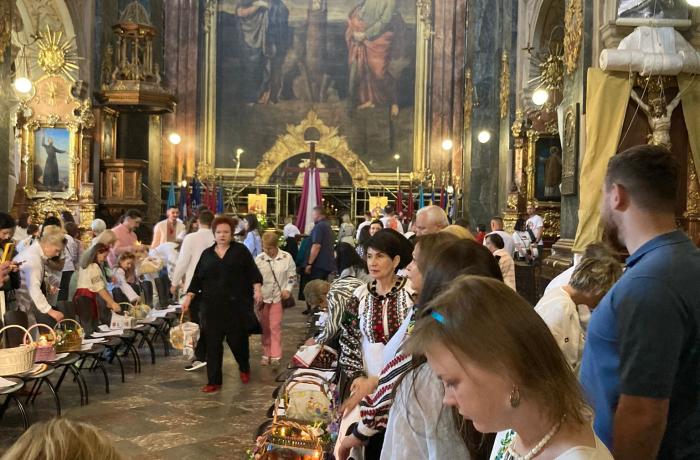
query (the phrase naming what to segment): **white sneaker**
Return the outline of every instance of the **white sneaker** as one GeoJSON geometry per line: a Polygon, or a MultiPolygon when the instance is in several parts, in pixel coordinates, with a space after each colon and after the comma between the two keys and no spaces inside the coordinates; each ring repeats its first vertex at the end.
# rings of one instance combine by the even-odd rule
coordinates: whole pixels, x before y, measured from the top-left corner
{"type": "Polygon", "coordinates": [[[193,371],[201,368],[206,366],[208,364],[205,362],[203,362],[195,360],[189,365],[185,367],[185,371],[193,371]]]}

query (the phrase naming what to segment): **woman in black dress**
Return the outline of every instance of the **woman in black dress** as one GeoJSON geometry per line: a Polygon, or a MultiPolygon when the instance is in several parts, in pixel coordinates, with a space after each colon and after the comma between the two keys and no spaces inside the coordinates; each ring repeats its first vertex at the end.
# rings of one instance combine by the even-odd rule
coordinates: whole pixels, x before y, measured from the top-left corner
{"type": "Polygon", "coordinates": [[[217,217],[211,225],[215,236],[215,244],[203,252],[199,260],[186,296],[182,304],[183,311],[187,311],[195,295],[200,299],[201,339],[206,340],[208,384],[201,389],[204,393],[212,393],[218,391],[222,384],[223,339],[225,338],[239,366],[241,381],[246,385],[250,378],[249,349],[248,335],[256,321],[253,309],[254,304],[262,301],[262,277],[249,251],[243,244],[232,241],[237,222],[227,217],[217,217]]]}

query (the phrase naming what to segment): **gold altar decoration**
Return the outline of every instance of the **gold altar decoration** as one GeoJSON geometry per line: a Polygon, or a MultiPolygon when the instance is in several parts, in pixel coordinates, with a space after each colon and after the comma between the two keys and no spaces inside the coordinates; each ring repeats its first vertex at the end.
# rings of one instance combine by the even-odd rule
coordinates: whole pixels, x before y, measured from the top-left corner
{"type": "Polygon", "coordinates": [[[57,200],[50,196],[39,199],[32,202],[28,209],[28,213],[32,216],[34,222],[41,224],[47,216],[52,215],[56,217],[60,217],[62,212],[67,211],[72,212],[70,208],[64,204],[63,200],[57,200]]]}
{"type": "Polygon", "coordinates": [[[507,51],[503,51],[501,62],[502,63],[500,83],[500,116],[502,120],[507,117],[509,112],[510,92],[510,76],[509,55],[507,51]]]}
{"type": "Polygon", "coordinates": [[[206,162],[202,161],[197,164],[196,169],[196,174],[200,181],[204,181],[215,180],[217,175],[214,166],[206,162]]]}
{"type": "Polygon", "coordinates": [[[37,64],[47,75],[55,75],[62,74],[72,81],[76,80],[74,74],[78,69],[77,61],[78,57],[74,45],[74,37],[70,39],[63,39],[63,31],[52,31],[47,24],[46,32],[41,34],[40,38],[36,41],[35,45],[38,49],[37,58],[37,64]]]}
{"type": "Polygon", "coordinates": [[[306,118],[298,125],[287,125],[287,134],[280,135],[271,149],[264,154],[260,163],[256,169],[253,184],[266,184],[275,170],[285,161],[294,156],[308,151],[309,147],[304,139],[304,134],[307,129],[316,128],[320,134],[320,139],[316,145],[316,152],[330,156],[341,164],[349,173],[355,187],[367,187],[370,172],[366,166],[355,153],[351,151],[344,136],[339,136],[337,127],[327,127],[314,111],[309,111],[306,118]]]}
{"type": "Polygon", "coordinates": [[[580,54],[583,30],[583,13],[582,0],[569,0],[565,14],[565,31],[563,44],[564,48],[564,56],[566,72],[567,76],[572,74],[577,70],[580,54]]]}
{"type": "MultiPolygon", "coordinates": [[[[560,91],[563,87],[564,65],[564,59],[562,55],[557,53],[550,53],[543,62],[539,64],[540,72],[539,80],[544,87],[551,91],[560,91]]],[[[551,96],[549,102],[553,102],[551,96]]]]}

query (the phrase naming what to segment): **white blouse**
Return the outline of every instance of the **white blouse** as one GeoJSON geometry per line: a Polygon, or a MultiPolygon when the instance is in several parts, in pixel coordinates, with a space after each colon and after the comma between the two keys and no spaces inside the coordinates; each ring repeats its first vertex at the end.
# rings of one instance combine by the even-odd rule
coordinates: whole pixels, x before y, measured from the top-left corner
{"type": "MultiPolygon", "coordinates": [[[[554,460],[614,460],[610,452],[599,438],[595,435],[595,447],[585,446],[574,446],[557,456],[554,460]]],[[[490,460],[511,460],[512,457],[507,453],[507,448],[513,436],[511,429],[497,434],[491,455],[490,460]]]]}

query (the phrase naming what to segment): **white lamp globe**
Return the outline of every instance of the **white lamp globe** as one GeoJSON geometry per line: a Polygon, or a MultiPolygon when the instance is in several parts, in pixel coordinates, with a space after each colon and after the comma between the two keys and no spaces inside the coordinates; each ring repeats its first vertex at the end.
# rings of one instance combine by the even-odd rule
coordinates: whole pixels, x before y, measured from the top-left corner
{"type": "Polygon", "coordinates": [[[538,88],[532,95],[532,100],[535,105],[540,106],[544,105],[548,100],[549,99],[549,95],[548,91],[542,88],[538,88]]]}
{"type": "Polygon", "coordinates": [[[181,136],[177,133],[173,132],[174,133],[170,133],[168,137],[168,140],[171,144],[176,145],[180,144],[181,140],[181,136]]]}
{"type": "Polygon", "coordinates": [[[480,143],[485,144],[489,142],[491,138],[491,133],[487,130],[483,130],[478,133],[477,138],[477,139],[480,143]]]}
{"type": "Polygon", "coordinates": [[[31,92],[33,86],[32,81],[25,77],[19,77],[14,80],[13,85],[16,91],[22,94],[26,94],[31,92]]]}
{"type": "Polygon", "coordinates": [[[451,150],[453,147],[453,141],[450,139],[444,139],[441,144],[442,149],[446,151],[451,150]]]}

